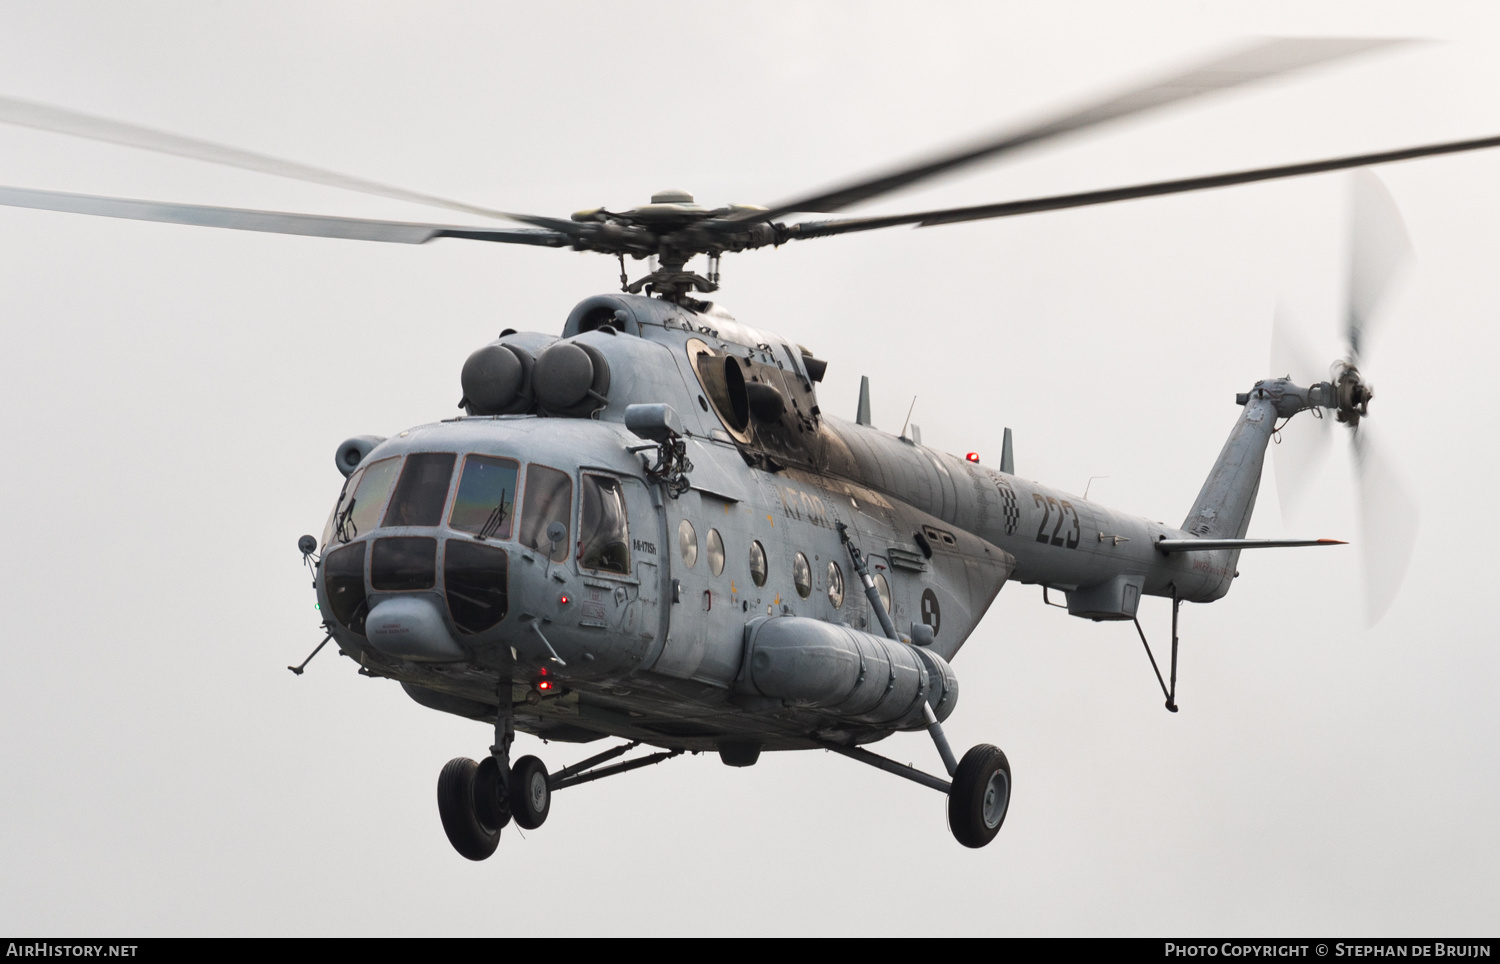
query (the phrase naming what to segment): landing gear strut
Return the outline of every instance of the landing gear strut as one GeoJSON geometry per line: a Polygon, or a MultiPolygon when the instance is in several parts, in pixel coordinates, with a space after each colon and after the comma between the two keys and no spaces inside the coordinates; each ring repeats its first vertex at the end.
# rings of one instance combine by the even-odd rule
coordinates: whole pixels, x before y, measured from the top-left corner
{"type": "MultiPolygon", "coordinates": [[[[996,836],[1007,814],[1011,789],[1011,774],[1007,758],[1001,750],[985,743],[971,748],[960,761],[956,759],[931,704],[924,703],[922,707],[927,729],[950,777],[950,782],[858,747],[829,743],[822,744],[828,749],[947,794],[949,827],[958,842],[969,848],[982,848],[996,836]]],[[[849,550],[854,568],[866,590],[866,594],[881,626],[888,638],[903,643],[879,595],[862,554],[850,539],[845,525],[840,521],[836,525],[841,539],[849,550]]],[[[1175,635],[1174,631],[1174,687],[1175,683],[1175,635]]]]}

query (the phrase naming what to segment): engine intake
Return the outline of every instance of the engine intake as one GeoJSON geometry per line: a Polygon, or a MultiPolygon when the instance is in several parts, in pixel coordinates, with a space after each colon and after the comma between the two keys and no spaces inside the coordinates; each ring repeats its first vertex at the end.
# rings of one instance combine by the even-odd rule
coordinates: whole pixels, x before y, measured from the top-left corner
{"type": "Polygon", "coordinates": [[[490,344],[472,353],[463,366],[461,380],[466,406],[473,415],[501,415],[523,413],[532,406],[532,377],[535,363],[531,355],[523,349],[510,344],[490,344]]]}

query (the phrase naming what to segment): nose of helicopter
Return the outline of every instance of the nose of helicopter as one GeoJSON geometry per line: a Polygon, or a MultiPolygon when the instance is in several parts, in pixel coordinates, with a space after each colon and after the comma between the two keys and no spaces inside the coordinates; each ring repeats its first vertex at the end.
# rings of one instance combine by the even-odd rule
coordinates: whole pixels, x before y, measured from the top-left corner
{"type": "Polygon", "coordinates": [[[402,595],[384,599],[371,609],[366,620],[367,637],[375,648],[389,656],[418,661],[456,661],[465,658],[465,651],[453,637],[435,600],[428,595],[402,595]]]}
{"type": "Polygon", "coordinates": [[[607,431],[614,446],[617,429],[581,420],[549,420],[546,435],[536,431],[534,417],[517,417],[515,421],[477,417],[413,429],[373,447],[350,474],[324,532],[319,584],[320,603],[342,641],[377,656],[420,663],[466,662],[494,668],[518,662],[533,669],[553,667],[588,673],[611,662],[613,633],[599,631],[610,618],[630,610],[639,591],[629,571],[622,484],[601,472],[578,473],[575,452],[607,431]],[[604,578],[589,580],[572,558],[575,547],[604,578]],[[596,535],[576,546],[575,524],[596,535]]]}

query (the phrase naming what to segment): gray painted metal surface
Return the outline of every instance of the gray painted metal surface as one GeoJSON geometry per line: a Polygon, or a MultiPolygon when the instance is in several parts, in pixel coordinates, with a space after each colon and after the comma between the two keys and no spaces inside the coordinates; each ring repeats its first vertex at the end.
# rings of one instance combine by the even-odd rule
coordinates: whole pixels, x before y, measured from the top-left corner
{"type": "MultiPolygon", "coordinates": [[[[325,535],[318,593],[334,639],[370,675],[398,679],[422,704],[471,717],[497,712],[496,680],[512,672],[517,727],[554,739],[586,741],[610,734],[670,748],[760,747],[786,749],[873,742],[898,729],[923,729],[925,703],[944,719],[956,702],[955,657],[1008,578],[1064,591],[1072,614],[1093,619],[1133,619],[1142,594],[1210,602],[1229,589],[1242,539],[1255,501],[1264,451],[1276,418],[1316,404],[1317,392],[1274,379],[1244,396],[1244,408],[1182,528],[1166,526],[822,412],[802,354],[782,337],[741,324],[723,311],[628,295],[604,295],[583,301],[566,320],[561,337],[511,332],[492,344],[532,361],[558,345],[577,346],[553,378],[578,384],[520,387],[510,368],[505,392],[536,391],[542,409],[603,386],[565,416],[469,414],[339,450],[364,451],[325,535]],[[437,514],[417,525],[382,506],[352,506],[364,467],[428,452],[455,456],[437,514]],[[364,625],[333,603],[337,554],[359,544],[423,537],[436,547],[413,589],[380,588],[376,549],[361,556],[364,625]],[[487,518],[493,534],[456,522],[470,465],[515,475],[487,518]],[[484,570],[503,596],[503,617],[476,626],[472,582],[462,560],[487,551],[504,553],[504,565],[484,570]],[[864,558],[899,639],[885,638],[837,533],[842,523],[864,558]],[[677,499],[647,473],[660,447],[675,440],[692,466],[677,499]],[[565,540],[553,545],[532,521],[548,511],[565,540]],[[406,648],[380,635],[375,623],[409,629],[406,648]],[[1185,543],[1212,539],[1216,548],[1183,552],[1185,543]],[[378,518],[358,532],[339,518],[378,518]]],[[[402,483],[387,483],[373,498],[399,500],[402,483]]]]}

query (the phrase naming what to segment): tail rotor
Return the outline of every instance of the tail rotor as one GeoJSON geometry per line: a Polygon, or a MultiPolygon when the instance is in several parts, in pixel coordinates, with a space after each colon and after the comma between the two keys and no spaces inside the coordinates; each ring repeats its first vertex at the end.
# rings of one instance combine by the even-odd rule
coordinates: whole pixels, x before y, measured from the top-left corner
{"type": "MultiPolygon", "coordinates": [[[[1348,430],[1357,486],[1367,623],[1373,626],[1385,614],[1404,579],[1416,539],[1418,506],[1365,423],[1375,392],[1359,369],[1368,351],[1381,304],[1413,257],[1405,225],[1388,191],[1373,174],[1364,169],[1354,175],[1347,297],[1344,315],[1343,356],[1330,367],[1332,419],[1320,418],[1325,412],[1316,408],[1288,424],[1275,456],[1278,489],[1284,509],[1290,511],[1300,505],[1327,450],[1331,438],[1330,423],[1336,421],[1348,430]]],[[[1272,371],[1309,386],[1317,369],[1288,314],[1278,308],[1272,331],[1272,371]]]]}

